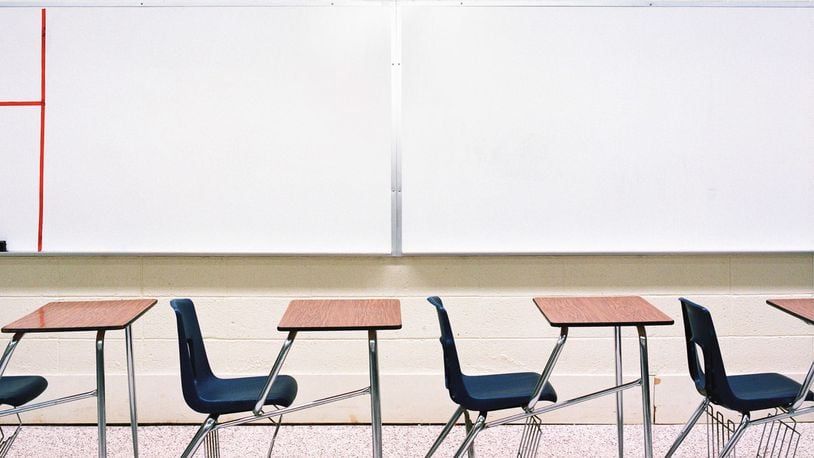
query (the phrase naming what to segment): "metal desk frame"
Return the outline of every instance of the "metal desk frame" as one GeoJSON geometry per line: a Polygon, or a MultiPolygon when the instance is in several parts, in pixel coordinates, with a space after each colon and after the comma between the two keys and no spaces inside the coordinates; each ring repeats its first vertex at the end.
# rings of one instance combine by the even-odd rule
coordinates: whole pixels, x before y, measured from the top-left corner
{"type": "MultiPolygon", "coordinates": [[[[104,361],[104,338],[107,330],[124,329],[127,366],[128,387],[131,431],[134,457],[138,457],[138,429],[133,350],[132,323],[153,306],[157,301],[153,299],[145,301],[152,303],[138,313],[128,318],[122,328],[118,323],[101,324],[97,326],[72,329],[64,328],[51,328],[46,325],[37,330],[30,329],[26,331],[7,331],[5,327],[2,332],[15,332],[0,359],[0,377],[3,375],[18,344],[27,332],[57,332],[96,331],[95,345],[96,389],[76,394],[6,410],[0,412],[0,416],[21,413],[38,409],[81,400],[93,397],[97,397],[98,453],[99,457],[107,457],[106,428],[106,414],[105,405],[106,399],[104,361]]],[[[84,303],[92,303],[102,305],[126,301],[97,301],[84,303]]],[[[46,306],[51,306],[55,304],[73,304],[71,303],[51,303],[46,306]]]]}

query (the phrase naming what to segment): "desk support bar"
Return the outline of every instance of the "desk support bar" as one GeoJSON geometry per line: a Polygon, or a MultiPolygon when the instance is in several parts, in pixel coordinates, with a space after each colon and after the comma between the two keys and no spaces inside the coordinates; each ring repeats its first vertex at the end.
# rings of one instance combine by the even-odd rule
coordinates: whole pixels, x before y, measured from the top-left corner
{"type": "Polygon", "coordinates": [[[134,370],[133,347],[133,343],[131,325],[127,325],[125,329],[126,359],[127,361],[128,389],[130,409],[131,432],[134,458],[138,458],[138,429],[137,412],[134,370]]]}
{"type": "Polygon", "coordinates": [[[560,335],[545,367],[529,401],[524,410],[528,412],[533,411],[545,386],[549,379],[560,354],[566,341],[568,333],[568,327],[562,327],[560,335]]]}
{"type": "Polygon", "coordinates": [[[382,428],[380,398],[379,385],[378,353],[377,340],[377,331],[371,328],[368,333],[369,367],[371,415],[373,458],[382,458],[382,428]]]}
{"type": "Polygon", "coordinates": [[[263,419],[275,417],[331,403],[369,394],[370,390],[368,386],[357,390],[316,400],[305,404],[289,407],[258,415],[252,415],[221,423],[217,424],[213,429],[219,429],[243,424],[258,421],[263,419]]]}
{"type": "Polygon", "coordinates": [[[269,374],[268,378],[260,394],[257,402],[253,410],[254,416],[262,416],[264,413],[262,409],[265,404],[266,399],[278,375],[296,337],[297,333],[296,331],[290,331],[269,374]]]}
{"type": "Polygon", "coordinates": [[[8,344],[4,352],[0,361],[0,376],[3,375],[12,355],[18,344],[24,335],[25,334],[21,332],[16,332],[13,336],[11,340],[8,344]]]}
{"type": "Polygon", "coordinates": [[[796,411],[789,411],[773,415],[770,415],[766,417],[751,421],[750,420],[750,425],[755,425],[755,426],[779,420],[781,420],[801,415],[804,415],[814,413],[814,406],[810,406],[796,411]]]}
{"type": "Polygon", "coordinates": [[[96,351],[96,369],[97,391],[97,405],[98,427],[98,457],[103,458],[107,456],[106,449],[106,426],[105,403],[105,385],[104,362],[104,341],[105,331],[100,329],[97,333],[95,345],[96,351]]]}
{"type": "MultiPolygon", "coordinates": [[[[623,391],[616,392],[617,437],[618,439],[618,454],[619,458],[624,458],[624,434],[623,395],[623,391]]],[[[614,333],[615,370],[615,382],[617,386],[622,384],[623,380],[622,365],[621,326],[614,326],[614,333]]]]}
{"type": "Polygon", "coordinates": [[[318,406],[359,396],[370,394],[369,386],[361,389],[321,399],[302,405],[280,409],[271,412],[254,415],[254,414],[244,417],[221,423],[217,423],[217,415],[210,415],[202,425],[182,455],[183,458],[187,458],[193,455],[208,434],[223,428],[254,422],[264,419],[275,417],[282,417],[282,415],[318,406]]]}
{"type": "Polygon", "coordinates": [[[53,406],[70,402],[78,401],[96,396],[97,392],[94,390],[86,392],[54,399],[34,404],[29,404],[19,407],[2,411],[0,411],[0,417],[1,417],[13,414],[18,414],[39,409],[53,406]]]}
{"type": "Polygon", "coordinates": [[[622,385],[609,388],[600,391],[550,405],[531,411],[513,415],[489,422],[484,425],[484,429],[502,425],[508,423],[523,420],[533,415],[540,415],[601,397],[609,395],[621,391],[636,387],[641,385],[641,380],[635,380],[622,385]]]}
{"type": "Polygon", "coordinates": [[[646,331],[644,326],[637,326],[640,355],[641,381],[643,417],[643,426],[645,453],[645,458],[653,458],[652,430],[651,405],[649,386],[649,371],[648,362],[647,339],[646,331]]]}

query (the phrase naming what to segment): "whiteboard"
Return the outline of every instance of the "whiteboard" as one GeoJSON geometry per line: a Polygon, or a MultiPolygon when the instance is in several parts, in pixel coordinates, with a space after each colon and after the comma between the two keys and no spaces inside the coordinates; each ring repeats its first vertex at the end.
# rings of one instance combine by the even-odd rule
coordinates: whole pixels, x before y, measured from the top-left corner
{"type": "MultiPolygon", "coordinates": [[[[2,105],[0,109],[0,240],[6,241],[8,251],[36,251],[38,232],[40,106],[2,105]]],[[[41,22],[40,11],[36,9],[1,9],[0,14],[0,102],[34,102],[40,100],[40,66],[41,22]]]]}
{"type": "Polygon", "coordinates": [[[392,7],[366,7],[184,8],[48,8],[46,157],[43,250],[53,252],[173,253],[390,253],[390,42],[392,7]]]}
{"type": "Polygon", "coordinates": [[[4,135],[0,139],[0,157],[4,163],[0,167],[0,240],[7,241],[7,250],[12,251],[36,251],[38,231],[39,141],[39,129],[40,111],[39,107],[0,107],[0,124],[4,135]]]}
{"type": "MultiPolygon", "coordinates": [[[[7,101],[31,101],[40,99],[40,63],[41,19],[39,9],[11,8],[0,11],[0,102],[7,101]]],[[[15,111],[10,107],[0,107],[1,112],[15,111]]]]}
{"type": "Polygon", "coordinates": [[[560,7],[530,8],[405,6],[402,16],[403,249],[405,253],[549,253],[814,251],[814,8],[646,8],[560,7]]]}

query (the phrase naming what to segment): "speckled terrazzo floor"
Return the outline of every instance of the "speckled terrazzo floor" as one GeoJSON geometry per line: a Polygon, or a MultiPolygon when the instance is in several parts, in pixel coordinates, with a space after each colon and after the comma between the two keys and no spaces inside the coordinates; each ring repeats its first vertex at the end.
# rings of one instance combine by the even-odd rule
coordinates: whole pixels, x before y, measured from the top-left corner
{"type": "MultiPolygon", "coordinates": [[[[370,426],[352,426],[302,425],[282,427],[274,451],[274,457],[370,457],[370,426]]],[[[9,457],[91,457],[96,455],[96,427],[26,426],[10,451],[9,457]]],[[[544,434],[538,457],[616,457],[615,427],[608,425],[544,425],[544,434]]],[[[441,429],[439,425],[425,426],[384,426],[383,431],[384,457],[423,457],[441,429]]],[[[178,457],[196,430],[195,426],[142,426],[139,431],[140,457],[178,457]]],[[[221,457],[265,457],[268,437],[272,430],[267,426],[242,426],[220,431],[221,457]]],[[[477,455],[481,457],[508,457],[515,454],[522,427],[510,425],[487,430],[478,436],[476,443],[477,455]]],[[[132,456],[128,427],[108,427],[108,452],[111,457],[132,456]]],[[[705,430],[700,426],[693,431],[675,457],[703,457],[707,455],[705,430]]],[[[680,430],[680,425],[656,425],[654,429],[654,456],[663,456],[680,430]]],[[[641,429],[634,424],[625,428],[626,450],[625,457],[643,457],[641,429]]],[[[814,424],[800,424],[802,436],[797,452],[798,457],[814,457],[814,424]]],[[[762,428],[756,427],[744,437],[738,449],[738,456],[753,456],[762,428]]],[[[450,456],[463,437],[463,427],[456,427],[436,456],[450,456]]],[[[204,456],[200,449],[197,456],[204,456]]]]}

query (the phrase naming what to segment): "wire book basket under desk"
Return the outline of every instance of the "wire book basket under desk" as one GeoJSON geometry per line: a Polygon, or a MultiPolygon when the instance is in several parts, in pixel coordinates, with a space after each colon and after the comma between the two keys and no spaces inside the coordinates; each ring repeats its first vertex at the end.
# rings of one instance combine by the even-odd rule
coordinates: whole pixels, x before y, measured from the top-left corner
{"type": "MultiPolygon", "coordinates": [[[[780,458],[795,457],[801,436],[800,432],[797,428],[797,421],[793,418],[786,418],[764,423],[760,435],[760,439],[756,447],[745,450],[744,443],[739,451],[737,447],[730,452],[730,457],[780,458]]],[[[717,457],[740,425],[720,409],[714,408],[711,403],[705,408],[706,423],[705,427],[707,451],[707,457],[717,457]]],[[[775,409],[771,416],[787,412],[783,409],[775,409]]]]}

